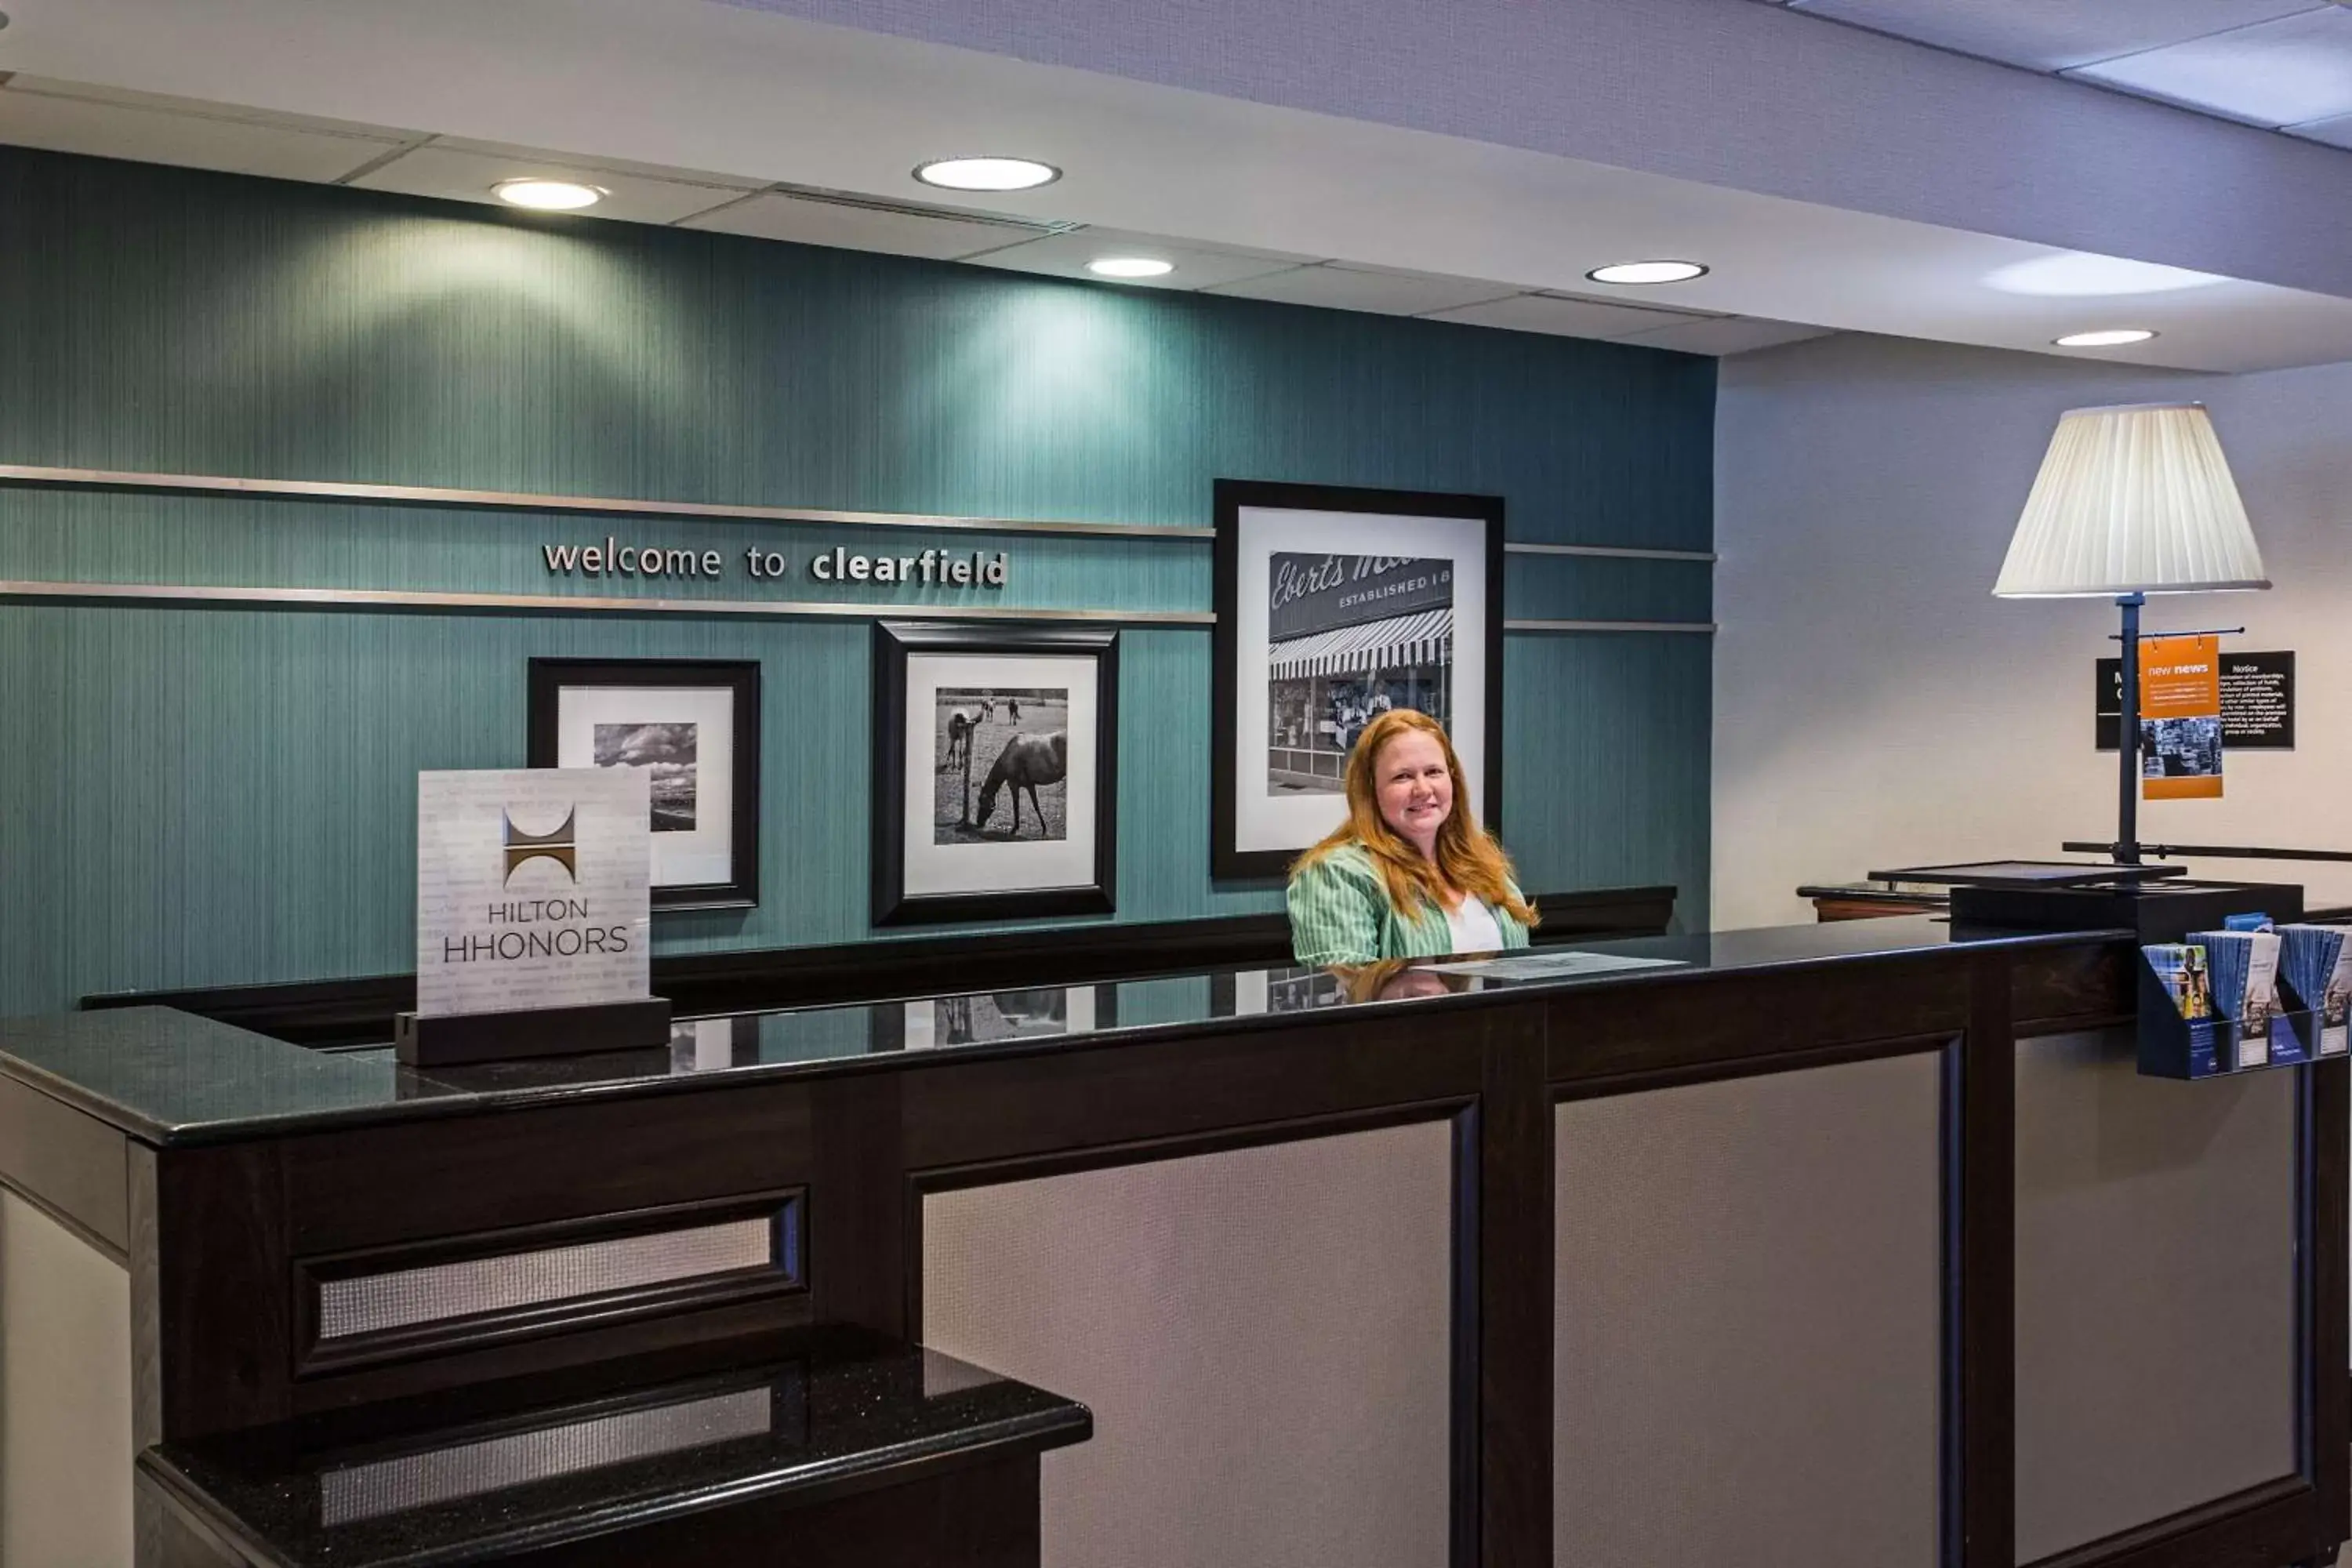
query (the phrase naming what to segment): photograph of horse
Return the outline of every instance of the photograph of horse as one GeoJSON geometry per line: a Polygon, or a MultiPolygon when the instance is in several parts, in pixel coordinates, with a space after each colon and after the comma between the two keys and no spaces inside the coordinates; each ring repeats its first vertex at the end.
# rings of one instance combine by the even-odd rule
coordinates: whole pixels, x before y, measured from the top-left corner
{"type": "MultiPolygon", "coordinates": [[[[959,701],[946,710],[944,721],[947,748],[941,761],[942,768],[969,764],[971,735],[983,723],[993,719],[995,702],[994,698],[982,695],[970,701],[959,701]]],[[[942,703],[964,694],[943,692],[939,695],[942,703]]],[[[1016,704],[1009,716],[1017,722],[1019,717],[1016,704]]]]}
{"type": "Polygon", "coordinates": [[[940,688],[937,693],[934,842],[938,844],[1061,841],[1067,834],[1067,723],[1070,700],[1069,689],[940,688]]]}

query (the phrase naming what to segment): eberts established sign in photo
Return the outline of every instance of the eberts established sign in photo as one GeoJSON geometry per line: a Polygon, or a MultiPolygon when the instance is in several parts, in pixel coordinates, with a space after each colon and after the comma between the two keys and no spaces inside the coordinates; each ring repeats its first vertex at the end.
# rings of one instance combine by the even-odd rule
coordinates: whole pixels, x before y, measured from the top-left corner
{"type": "Polygon", "coordinates": [[[1271,556],[1268,600],[1268,636],[1277,640],[1439,608],[1451,608],[1454,595],[1454,563],[1445,559],[1276,552],[1271,556]]]}
{"type": "Polygon", "coordinates": [[[576,1006],[643,999],[649,992],[650,774],[640,767],[422,773],[418,775],[418,1016],[576,1006]]]}

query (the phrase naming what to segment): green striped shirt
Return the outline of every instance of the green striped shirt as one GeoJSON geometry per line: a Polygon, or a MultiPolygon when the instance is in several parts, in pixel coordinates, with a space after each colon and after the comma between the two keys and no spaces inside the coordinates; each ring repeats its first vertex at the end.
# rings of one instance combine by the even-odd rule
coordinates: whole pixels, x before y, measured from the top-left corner
{"type": "MultiPolygon", "coordinates": [[[[1386,959],[1444,955],[1453,952],[1453,934],[1444,911],[1428,903],[1407,915],[1393,909],[1370,854],[1357,844],[1345,844],[1327,853],[1296,873],[1288,884],[1286,896],[1296,961],[1304,965],[1356,964],[1386,959]]],[[[1506,910],[1493,909],[1507,950],[1529,946],[1528,931],[1506,910]]]]}

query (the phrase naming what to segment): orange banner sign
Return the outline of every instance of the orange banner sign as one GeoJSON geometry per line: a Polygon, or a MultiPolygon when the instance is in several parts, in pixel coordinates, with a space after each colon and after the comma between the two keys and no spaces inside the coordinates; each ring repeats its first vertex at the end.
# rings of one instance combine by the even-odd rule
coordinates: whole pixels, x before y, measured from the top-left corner
{"type": "Polygon", "coordinates": [[[2223,794],[2220,673],[2218,637],[2144,637],[2139,643],[2141,763],[2144,799],[2220,798],[2223,794]]]}

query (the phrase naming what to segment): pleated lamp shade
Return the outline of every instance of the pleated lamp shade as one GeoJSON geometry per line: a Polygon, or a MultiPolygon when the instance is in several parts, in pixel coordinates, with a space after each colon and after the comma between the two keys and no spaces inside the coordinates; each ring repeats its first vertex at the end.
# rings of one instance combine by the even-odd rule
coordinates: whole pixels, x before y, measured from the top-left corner
{"type": "Polygon", "coordinates": [[[2204,406],[2189,404],[2084,408],[2062,416],[2024,508],[1993,593],[2001,596],[2113,596],[2134,594],[2269,588],[2261,555],[2221,447],[2204,406]]]}

